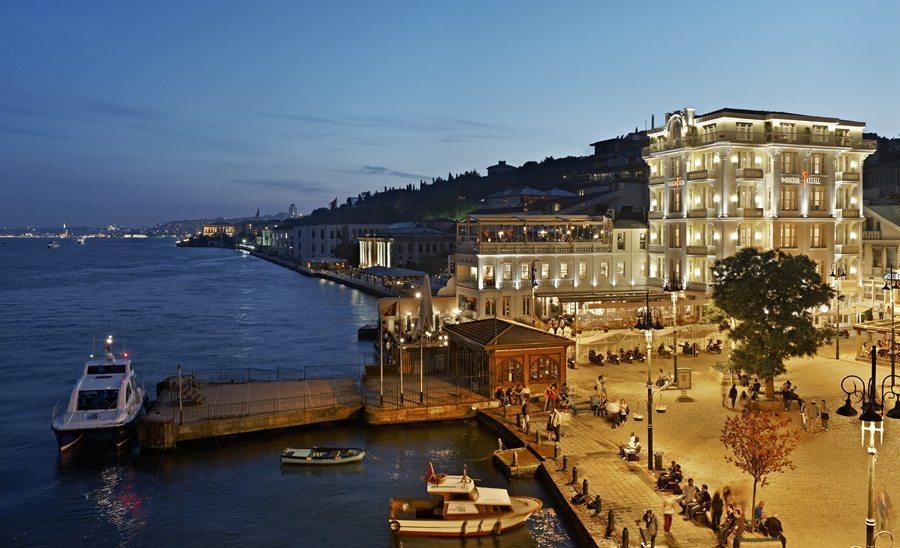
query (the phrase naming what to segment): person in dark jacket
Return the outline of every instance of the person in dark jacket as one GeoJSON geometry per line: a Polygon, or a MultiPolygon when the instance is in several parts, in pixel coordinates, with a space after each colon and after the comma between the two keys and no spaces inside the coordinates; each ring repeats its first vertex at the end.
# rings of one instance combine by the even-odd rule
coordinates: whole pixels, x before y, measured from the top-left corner
{"type": "Polygon", "coordinates": [[[718,490],[712,497],[710,505],[711,511],[711,526],[714,531],[718,531],[720,521],[722,516],[724,505],[723,499],[718,490]]]}
{"type": "Polygon", "coordinates": [[[733,383],[731,388],[729,391],[729,397],[731,401],[731,408],[734,409],[736,404],[736,400],[738,395],[738,392],[735,383],[733,383]]]}
{"type": "Polygon", "coordinates": [[[701,486],[701,490],[696,498],[696,502],[687,505],[685,511],[688,519],[694,519],[696,516],[709,510],[711,503],[711,498],[708,490],[708,486],[705,484],[701,486]]]}
{"type": "Polygon", "coordinates": [[[769,537],[780,539],[783,548],[786,546],[786,538],[783,533],[782,524],[775,513],[765,520],[765,528],[769,537]]]}

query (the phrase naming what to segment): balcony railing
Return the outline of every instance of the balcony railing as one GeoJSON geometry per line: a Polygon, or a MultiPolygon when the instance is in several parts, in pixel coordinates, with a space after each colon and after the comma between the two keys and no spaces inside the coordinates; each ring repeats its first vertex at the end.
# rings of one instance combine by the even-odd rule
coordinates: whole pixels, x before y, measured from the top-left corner
{"type": "Polygon", "coordinates": [[[662,278],[654,277],[650,277],[648,281],[648,284],[653,287],[663,287],[664,283],[664,279],[662,278]]]}
{"type": "Polygon", "coordinates": [[[506,280],[500,282],[499,289],[518,289],[520,282],[512,280],[506,280]]]}
{"type": "Polygon", "coordinates": [[[703,180],[708,179],[712,177],[710,170],[706,169],[702,169],[700,170],[688,171],[686,177],[688,181],[703,180]]]}
{"type": "Polygon", "coordinates": [[[650,253],[659,254],[664,254],[665,252],[665,246],[661,245],[650,245],[649,250],[650,253]]]}
{"type": "Polygon", "coordinates": [[[751,178],[756,179],[763,178],[763,170],[760,168],[739,168],[736,173],[736,178],[751,178]]]}
{"type": "Polygon", "coordinates": [[[876,141],[832,134],[793,133],[776,131],[756,132],[728,131],[721,131],[711,133],[694,135],[688,135],[684,137],[657,140],[642,150],[643,155],[681,148],[701,146],[718,142],[733,142],[753,144],[774,143],[780,144],[833,146],[846,147],[864,150],[876,150],[876,141]]]}
{"type": "Polygon", "coordinates": [[[663,211],[650,211],[649,214],[649,218],[652,219],[661,219],[665,216],[663,211]]]}
{"type": "Polygon", "coordinates": [[[854,244],[839,244],[835,246],[835,252],[839,254],[859,254],[859,246],[854,244]]]}
{"type": "Polygon", "coordinates": [[[666,179],[666,177],[662,175],[657,175],[659,176],[650,176],[649,179],[649,184],[651,185],[660,184],[664,184],[666,179]]]}
{"type": "Polygon", "coordinates": [[[809,210],[806,215],[811,218],[824,218],[830,216],[828,211],[822,210],[809,210]]]}
{"type": "Polygon", "coordinates": [[[863,240],[881,240],[881,230],[876,230],[872,231],[868,230],[863,232],[863,240]]]}
{"type": "Polygon", "coordinates": [[[740,216],[747,218],[762,218],[764,212],[763,208],[740,208],[739,211],[740,216]]]}
{"type": "Polygon", "coordinates": [[[795,218],[801,216],[801,212],[796,209],[781,209],[777,212],[779,217],[795,218]]]}
{"type": "Polygon", "coordinates": [[[687,290],[692,291],[703,291],[703,292],[707,291],[708,286],[709,285],[705,282],[688,281],[686,285],[687,286],[687,290]]]}
{"type": "Polygon", "coordinates": [[[471,288],[477,288],[477,277],[468,276],[466,277],[459,277],[456,282],[459,286],[471,288]]]}
{"type": "Polygon", "coordinates": [[[838,210],[841,218],[854,219],[858,219],[860,216],[860,212],[859,208],[844,208],[838,210]]]}
{"type": "Polygon", "coordinates": [[[684,217],[684,214],[682,210],[678,210],[674,211],[669,211],[667,214],[667,218],[679,219],[684,217]]]}
{"type": "Polygon", "coordinates": [[[846,171],[842,172],[836,172],[836,180],[843,181],[851,181],[855,182],[860,180],[860,176],[859,172],[851,171],[846,171]]]}
{"type": "Polygon", "coordinates": [[[714,216],[712,210],[705,208],[694,208],[689,210],[688,211],[687,218],[705,218],[709,216],[714,216]]]}
{"type": "Polygon", "coordinates": [[[714,246],[700,245],[688,245],[687,248],[687,255],[699,255],[701,256],[714,255],[715,251],[714,246]]]}
{"type": "Polygon", "coordinates": [[[482,254],[486,255],[501,254],[525,255],[534,254],[553,254],[611,252],[611,243],[589,242],[523,242],[519,243],[489,242],[483,242],[476,244],[462,244],[458,246],[459,253],[482,254]]]}

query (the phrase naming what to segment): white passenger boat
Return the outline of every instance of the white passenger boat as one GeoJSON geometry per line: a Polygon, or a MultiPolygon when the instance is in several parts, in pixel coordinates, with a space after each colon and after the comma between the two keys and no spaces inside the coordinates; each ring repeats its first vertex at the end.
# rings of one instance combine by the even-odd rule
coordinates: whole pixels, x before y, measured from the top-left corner
{"type": "Polygon", "coordinates": [[[334,448],[314,447],[312,448],[287,448],[283,450],[281,457],[282,463],[287,464],[314,465],[330,465],[347,464],[361,461],[365,457],[366,453],[364,450],[356,448],[334,448]]]}
{"type": "Polygon", "coordinates": [[[49,242],[47,246],[48,249],[57,249],[61,246],[60,245],[56,240],[49,242]]]}
{"type": "Polygon", "coordinates": [[[498,535],[524,524],[528,518],[542,507],[541,501],[532,497],[509,495],[506,489],[482,487],[476,487],[475,481],[467,476],[465,470],[461,476],[435,475],[430,464],[426,478],[427,491],[431,497],[426,499],[391,498],[390,502],[389,525],[392,531],[398,535],[437,537],[469,537],[498,535]]]}
{"type": "Polygon", "coordinates": [[[53,410],[52,428],[56,436],[60,452],[67,452],[86,442],[99,442],[117,450],[125,448],[134,436],[136,422],[143,412],[145,391],[138,383],[127,353],[114,353],[112,349],[112,337],[109,336],[101,356],[92,356],[86,363],[82,374],[64,407],[59,404],[53,410]]]}

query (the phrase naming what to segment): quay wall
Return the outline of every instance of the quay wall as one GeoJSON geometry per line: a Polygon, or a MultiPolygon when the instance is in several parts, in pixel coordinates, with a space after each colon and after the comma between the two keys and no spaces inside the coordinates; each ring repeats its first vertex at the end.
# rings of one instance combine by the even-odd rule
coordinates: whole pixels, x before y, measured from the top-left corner
{"type": "Polygon", "coordinates": [[[382,286],[350,277],[330,272],[312,269],[288,260],[255,251],[250,251],[251,255],[295,271],[307,276],[325,279],[348,286],[378,297],[388,297],[395,296],[393,292],[382,286]]]}

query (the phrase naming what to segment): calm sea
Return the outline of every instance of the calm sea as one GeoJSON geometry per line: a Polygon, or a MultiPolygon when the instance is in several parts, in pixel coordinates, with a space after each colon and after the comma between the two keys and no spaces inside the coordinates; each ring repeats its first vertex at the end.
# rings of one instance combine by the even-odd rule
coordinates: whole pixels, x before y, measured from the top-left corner
{"type": "MultiPolygon", "coordinates": [[[[470,474],[488,485],[507,486],[511,492],[543,498],[546,508],[525,529],[505,535],[496,543],[503,546],[573,545],[541,485],[531,480],[508,483],[486,458],[496,445],[492,436],[473,422],[370,428],[357,424],[326,425],[183,445],[174,453],[134,453],[120,458],[92,455],[60,459],[50,427],[52,405],[66,398],[95,341],[111,333],[128,348],[141,381],[150,390],[180,362],[187,368],[232,367],[294,367],[305,364],[357,363],[370,344],[356,341],[356,327],[374,320],[375,299],[343,286],[303,276],[246,255],[222,249],[177,249],[171,240],[89,240],[83,248],[65,240],[57,250],[46,249],[47,240],[0,240],[0,545],[260,545],[383,546],[393,544],[385,518],[390,496],[418,496],[424,491],[420,479],[429,460],[440,470],[456,474],[466,462],[470,474]],[[371,455],[363,463],[335,469],[286,469],[278,461],[282,447],[315,445],[364,446],[371,455]]],[[[461,542],[403,541],[399,545],[457,545],[461,542]]]]}

